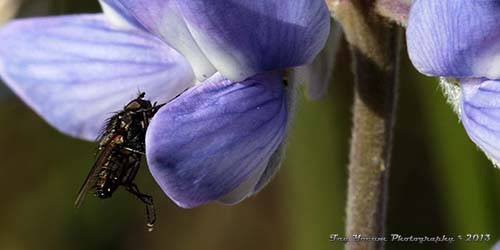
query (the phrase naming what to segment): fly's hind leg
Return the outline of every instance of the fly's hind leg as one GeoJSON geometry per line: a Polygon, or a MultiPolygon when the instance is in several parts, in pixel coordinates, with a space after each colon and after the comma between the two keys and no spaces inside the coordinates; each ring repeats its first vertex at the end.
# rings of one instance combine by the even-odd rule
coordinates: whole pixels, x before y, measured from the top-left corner
{"type": "Polygon", "coordinates": [[[152,231],[154,224],[156,220],[156,215],[152,196],[140,192],[140,191],[137,185],[133,182],[137,173],[139,169],[140,164],[140,160],[138,160],[133,163],[134,164],[131,168],[122,185],[125,186],[126,190],[138,198],[142,202],[146,205],[146,210],[147,226],[149,231],[152,231]]]}
{"type": "Polygon", "coordinates": [[[156,220],[156,215],[152,196],[141,193],[136,184],[135,183],[131,183],[127,185],[126,186],[127,191],[134,195],[135,196],[142,202],[146,205],[146,210],[147,226],[149,231],[153,231],[153,227],[156,220]]]}

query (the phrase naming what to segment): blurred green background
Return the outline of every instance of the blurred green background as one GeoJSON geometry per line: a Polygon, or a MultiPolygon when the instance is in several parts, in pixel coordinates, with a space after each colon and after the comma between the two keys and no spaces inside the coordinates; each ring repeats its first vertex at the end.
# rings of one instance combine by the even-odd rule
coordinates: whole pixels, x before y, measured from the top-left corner
{"type": "MultiPolygon", "coordinates": [[[[271,184],[256,196],[232,207],[212,204],[189,210],[178,208],[164,195],[152,178],[144,165],[138,177],[138,183],[142,190],[153,195],[157,207],[158,221],[154,232],[148,233],[145,227],[144,208],[136,199],[121,189],[113,199],[104,201],[89,197],[81,209],[75,211],[73,204],[76,194],[93,163],[95,144],[72,139],[55,131],[7,90],[0,85],[0,198],[0,250],[13,250],[164,249],[215,249],[281,249],[300,250],[343,249],[343,243],[329,242],[329,234],[344,234],[346,171],[351,119],[352,85],[348,48],[344,43],[339,53],[334,78],[328,96],[320,101],[311,102],[301,93],[296,123],[292,126],[287,156],[280,172],[271,184]]],[[[488,249],[500,236],[500,174],[468,138],[457,117],[447,104],[438,87],[437,80],[419,75],[404,56],[401,76],[400,95],[391,173],[387,232],[409,236],[455,236],[459,234],[491,234],[494,240],[484,243],[388,243],[387,249],[488,249]]],[[[35,1],[25,1],[21,9],[20,16],[91,12],[99,12],[97,1],[79,0],[35,1]]]]}

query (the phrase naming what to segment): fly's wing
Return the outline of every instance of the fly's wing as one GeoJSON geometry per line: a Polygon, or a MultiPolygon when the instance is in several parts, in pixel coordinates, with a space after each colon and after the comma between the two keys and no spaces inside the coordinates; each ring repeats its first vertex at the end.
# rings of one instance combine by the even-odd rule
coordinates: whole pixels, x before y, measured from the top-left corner
{"type": "Polygon", "coordinates": [[[101,169],[101,167],[105,162],[109,155],[112,151],[113,147],[112,145],[107,145],[99,155],[99,156],[95,163],[91,169],[82,186],[79,192],[75,201],[74,206],[77,208],[81,207],[82,204],[87,194],[94,185],[95,185],[97,176],[99,172],[101,169]]]}

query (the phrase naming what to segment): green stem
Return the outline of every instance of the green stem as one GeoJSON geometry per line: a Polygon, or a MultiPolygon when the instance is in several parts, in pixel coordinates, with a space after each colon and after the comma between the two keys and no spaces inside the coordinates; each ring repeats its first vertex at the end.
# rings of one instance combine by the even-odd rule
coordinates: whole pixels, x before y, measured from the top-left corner
{"type": "Polygon", "coordinates": [[[352,235],[359,235],[366,237],[384,237],[387,199],[387,187],[391,155],[393,130],[396,109],[399,63],[399,55],[401,35],[400,29],[386,23],[378,16],[374,14],[373,7],[364,0],[338,0],[333,8],[337,19],[342,23],[346,37],[351,46],[355,87],[355,92],[353,112],[353,123],[349,171],[347,203],[346,235],[352,239],[346,245],[346,249],[351,250],[359,249],[368,250],[377,250],[384,249],[384,241],[354,241],[352,235]]]}

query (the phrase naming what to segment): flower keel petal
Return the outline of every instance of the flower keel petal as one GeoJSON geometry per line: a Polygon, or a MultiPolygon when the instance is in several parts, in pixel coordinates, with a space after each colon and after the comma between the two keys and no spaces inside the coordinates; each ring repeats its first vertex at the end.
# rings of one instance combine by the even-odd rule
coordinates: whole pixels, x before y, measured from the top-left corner
{"type": "Polygon", "coordinates": [[[188,208],[197,206],[210,201],[220,200],[226,203],[234,203],[252,194],[271,157],[282,141],[285,134],[287,123],[287,100],[280,73],[266,73],[238,83],[221,78],[219,74],[183,94],[162,108],[152,120],[146,136],[146,148],[148,163],[151,172],[165,193],[180,206],[188,208]]]}
{"type": "Polygon", "coordinates": [[[111,27],[102,15],[82,15],[80,16],[65,16],[53,18],[40,18],[15,21],[0,29],[0,74],[9,87],[13,89],[23,100],[52,125],[66,134],[85,139],[92,140],[96,138],[106,119],[114,112],[122,109],[124,105],[137,96],[138,91],[144,91],[152,101],[165,102],[174,97],[194,83],[194,76],[188,63],[182,56],[158,39],[144,32],[129,30],[117,30],[111,27]]]}

